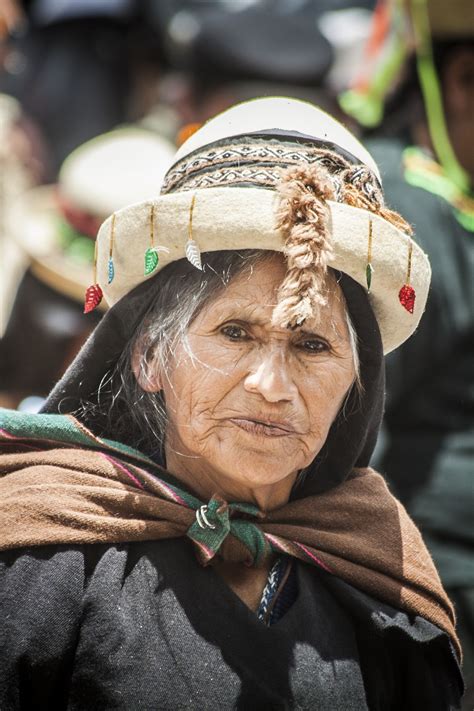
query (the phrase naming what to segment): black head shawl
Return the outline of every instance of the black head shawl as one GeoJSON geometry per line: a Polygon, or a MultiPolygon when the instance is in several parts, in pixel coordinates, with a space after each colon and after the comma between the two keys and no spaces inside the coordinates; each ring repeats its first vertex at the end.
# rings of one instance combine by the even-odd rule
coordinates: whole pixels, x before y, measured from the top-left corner
{"type": "MultiPolygon", "coordinates": [[[[364,289],[346,274],[340,274],[340,282],[358,338],[362,395],[353,390],[345,406],[332,425],[326,443],[309,468],[302,484],[295,488],[292,498],[299,498],[323,492],[336,486],[347,478],[354,467],[364,467],[368,466],[376,441],[383,411],[384,389],[384,372],[383,349],[378,325],[364,289]]],[[[43,413],[70,413],[80,409],[81,401],[89,401],[93,399],[105,374],[113,369],[124,348],[145,316],[160,287],[160,274],[154,278],[142,283],[124,297],[107,312],[64,375],[51,392],[42,410],[43,413]]],[[[105,430],[97,431],[95,425],[87,422],[87,415],[80,418],[82,422],[100,436],[114,439],[114,433],[105,430]]],[[[125,443],[134,447],[133,442],[125,443]]]]}

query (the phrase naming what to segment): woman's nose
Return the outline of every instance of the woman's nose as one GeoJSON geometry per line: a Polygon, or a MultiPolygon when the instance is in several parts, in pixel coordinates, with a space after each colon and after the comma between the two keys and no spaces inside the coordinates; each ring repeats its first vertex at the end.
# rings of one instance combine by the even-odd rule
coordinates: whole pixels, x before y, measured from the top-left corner
{"type": "Polygon", "coordinates": [[[245,391],[259,394],[269,402],[290,401],[296,396],[297,389],[289,371],[289,367],[281,353],[273,353],[261,358],[255,365],[245,379],[244,384],[245,391]]]}

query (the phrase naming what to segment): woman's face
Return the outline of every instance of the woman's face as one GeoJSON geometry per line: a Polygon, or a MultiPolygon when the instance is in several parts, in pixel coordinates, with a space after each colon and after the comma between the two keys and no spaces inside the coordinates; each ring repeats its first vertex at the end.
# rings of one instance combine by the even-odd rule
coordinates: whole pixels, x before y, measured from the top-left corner
{"type": "Polygon", "coordinates": [[[354,379],[355,373],[342,293],[333,276],[327,277],[330,288],[329,299],[318,324],[306,322],[304,328],[293,331],[271,325],[278,289],[285,275],[285,264],[281,255],[274,255],[234,279],[229,286],[201,311],[189,328],[187,345],[180,346],[171,369],[157,380],[163,389],[169,421],[165,445],[168,468],[178,474],[180,469],[203,471],[222,490],[237,494],[240,489],[257,489],[287,482],[290,489],[298,472],[310,464],[325,442],[329,430],[354,379]]]}

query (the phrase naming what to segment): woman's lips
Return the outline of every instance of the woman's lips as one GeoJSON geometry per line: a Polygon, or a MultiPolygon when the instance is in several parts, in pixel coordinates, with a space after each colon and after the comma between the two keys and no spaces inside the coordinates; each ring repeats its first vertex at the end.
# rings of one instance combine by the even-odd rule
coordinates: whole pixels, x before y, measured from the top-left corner
{"type": "Polygon", "coordinates": [[[286,423],[284,423],[269,421],[255,420],[247,418],[231,418],[231,422],[235,424],[240,428],[249,433],[257,435],[261,435],[269,437],[284,437],[294,434],[295,430],[291,426],[286,423]]]}

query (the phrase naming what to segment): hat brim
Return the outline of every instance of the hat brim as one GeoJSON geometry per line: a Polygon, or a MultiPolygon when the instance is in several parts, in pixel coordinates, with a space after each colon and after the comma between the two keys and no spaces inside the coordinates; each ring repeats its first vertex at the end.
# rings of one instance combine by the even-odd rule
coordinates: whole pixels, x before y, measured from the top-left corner
{"type": "MultiPolygon", "coordinates": [[[[275,214],[277,195],[274,190],[248,187],[222,187],[162,195],[155,199],[129,206],[115,213],[113,245],[114,279],[108,285],[108,267],[111,240],[112,216],[101,225],[98,236],[97,265],[98,282],[110,307],[141,282],[153,276],[168,263],[184,258],[189,235],[191,200],[195,196],[192,220],[192,236],[202,253],[220,250],[257,249],[279,251],[284,250],[284,235],[276,226],[275,214]],[[152,245],[151,216],[153,207],[153,245],[159,249],[159,264],[152,274],[144,276],[144,258],[146,250],[152,245]]],[[[392,351],[407,339],[416,328],[425,308],[431,273],[428,258],[413,240],[382,217],[362,209],[330,201],[334,257],[329,263],[331,267],[347,274],[366,289],[366,269],[368,260],[369,228],[372,221],[371,261],[373,272],[369,300],[379,325],[385,354],[392,351]],[[416,295],[413,313],[409,313],[400,303],[399,291],[406,284],[410,249],[411,253],[410,284],[416,295]]]]}

